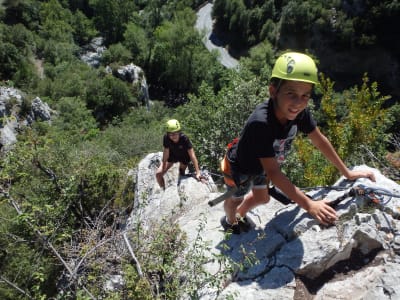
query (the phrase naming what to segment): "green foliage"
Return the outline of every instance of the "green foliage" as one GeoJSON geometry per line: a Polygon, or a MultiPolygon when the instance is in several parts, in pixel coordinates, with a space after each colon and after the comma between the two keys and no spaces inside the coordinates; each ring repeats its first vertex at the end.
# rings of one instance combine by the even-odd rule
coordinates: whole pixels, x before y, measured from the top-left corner
{"type": "Polygon", "coordinates": [[[277,30],[275,23],[270,19],[268,19],[264,24],[262,27],[260,34],[260,38],[261,40],[265,39],[271,42],[272,43],[276,40],[277,30]]]}
{"type": "MultiPolygon", "coordinates": [[[[54,293],[55,282],[59,276],[54,276],[53,272],[59,272],[58,265],[47,252],[43,252],[43,244],[40,240],[44,237],[62,252],[63,243],[79,233],[77,229],[95,221],[99,213],[105,205],[112,205],[113,201],[118,199],[120,205],[127,205],[132,199],[122,199],[128,196],[120,193],[124,189],[121,171],[127,172],[112,163],[113,156],[110,157],[108,152],[99,150],[96,144],[89,143],[83,144],[77,144],[78,139],[71,140],[66,134],[59,135],[49,127],[43,126],[37,126],[38,131],[28,131],[26,136],[16,148],[7,155],[7,159],[3,160],[1,172],[1,187],[8,187],[9,194],[22,213],[19,217],[10,213],[10,209],[1,209],[6,213],[2,229],[1,241],[7,245],[6,252],[13,253],[13,259],[8,258],[3,266],[4,274],[10,274],[9,278],[15,280],[19,286],[33,295],[54,293]],[[36,273],[40,266],[47,266],[46,270],[36,273]],[[20,275],[16,278],[12,277],[12,272],[18,271],[20,275]],[[37,231],[41,233],[42,237],[34,237],[37,231]],[[23,265],[24,257],[29,267],[23,265]],[[33,276],[35,271],[37,276],[33,276]]],[[[1,202],[2,208],[8,206],[8,202],[1,202]]],[[[68,250],[63,254],[68,256],[68,250]]]]}
{"type": "Polygon", "coordinates": [[[152,288],[150,282],[145,278],[140,278],[137,272],[133,266],[129,264],[124,264],[124,272],[126,280],[126,284],[127,294],[126,298],[134,300],[136,299],[150,300],[154,299],[152,292],[152,288]]]}
{"type": "Polygon", "coordinates": [[[13,26],[7,26],[0,23],[0,62],[1,66],[0,75],[0,80],[12,80],[17,84],[21,86],[28,86],[36,81],[37,77],[32,64],[30,60],[34,51],[36,46],[33,34],[20,24],[13,26]]]}
{"type": "Polygon", "coordinates": [[[147,33],[145,29],[132,22],[128,22],[126,30],[124,33],[124,41],[123,43],[130,52],[131,56],[135,58],[135,63],[139,65],[144,66],[148,63],[149,54],[151,53],[150,44],[151,42],[147,36],[147,33]]]}
{"type": "Polygon", "coordinates": [[[115,153],[112,157],[122,163],[133,160],[130,164],[139,160],[149,153],[154,152],[162,151],[162,135],[163,133],[161,120],[164,116],[169,114],[168,110],[159,103],[154,103],[149,112],[143,107],[132,110],[129,114],[125,116],[123,120],[114,124],[110,124],[107,129],[99,135],[95,142],[100,148],[109,153],[115,153]]]}
{"type": "Polygon", "coordinates": [[[216,96],[210,87],[206,85],[201,86],[197,96],[191,95],[190,102],[182,106],[177,109],[177,114],[183,125],[185,130],[193,141],[201,165],[207,164],[208,168],[212,170],[219,170],[219,162],[225,153],[226,147],[231,140],[239,135],[242,127],[250,114],[258,103],[266,100],[267,93],[266,86],[255,79],[247,81],[243,80],[239,74],[232,73],[230,79],[229,86],[224,87],[216,96]]]}
{"type": "Polygon", "coordinates": [[[39,18],[40,2],[35,0],[25,0],[21,1],[3,1],[3,6],[1,7],[6,9],[5,10],[4,23],[9,24],[22,24],[31,30],[37,29],[39,25],[39,18]]]}
{"type": "Polygon", "coordinates": [[[260,43],[265,39],[274,45],[276,38],[275,25],[278,21],[276,17],[277,12],[276,11],[274,1],[251,2],[239,0],[235,1],[218,0],[214,2],[212,15],[216,22],[215,27],[218,28],[218,31],[222,31],[227,38],[228,44],[237,49],[242,49],[249,48],[260,43]]]}
{"type": "Polygon", "coordinates": [[[76,60],[76,55],[79,49],[75,44],[67,42],[60,42],[51,39],[50,41],[42,40],[39,46],[41,53],[46,59],[46,63],[55,65],[61,64],[65,62],[71,62],[76,60]]]}
{"type": "MultiPolygon", "coordinates": [[[[383,157],[390,137],[387,130],[394,121],[393,115],[390,111],[395,111],[395,106],[389,110],[382,107],[388,97],[380,95],[376,82],[369,84],[368,76],[364,76],[362,85],[346,91],[341,95],[333,92],[333,84],[330,80],[322,77],[321,84],[323,95],[318,115],[323,126],[321,130],[328,138],[339,155],[347,165],[367,164],[371,162],[366,154],[366,148],[378,157],[383,157]]],[[[304,139],[298,139],[295,144],[297,155],[288,164],[285,169],[292,179],[302,186],[331,184],[338,177],[337,170],[309,143],[304,139]]]]}
{"type": "Polygon", "coordinates": [[[369,78],[365,75],[363,79],[363,85],[344,92],[340,100],[340,104],[336,105],[331,99],[331,87],[329,87],[329,83],[324,86],[325,90],[321,103],[321,108],[327,115],[328,130],[327,134],[333,141],[333,145],[342,157],[358,156],[360,153],[353,148],[357,145],[366,145],[374,150],[377,155],[382,154],[382,151],[385,147],[389,137],[385,134],[386,130],[394,120],[386,118],[388,110],[383,108],[383,104],[391,97],[381,95],[377,88],[378,87],[376,82],[369,84],[369,78]],[[346,107],[345,115],[341,116],[339,122],[334,121],[339,116],[332,111],[332,106],[340,107],[342,104],[346,107]]]}
{"type": "Polygon", "coordinates": [[[50,104],[57,102],[61,97],[78,97],[86,103],[86,91],[88,83],[92,81],[99,76],[97,71],[93,70],[87,65],[75,59],[73,61],[60,63],[55,66],[50,64],[45,63],[45,78],[39,82],[35,90],[35,92],[45,98],[49,99],[50,104]]]}
{"type": "Polygon", "coordinates": [[[73,15],[71,20],[74,36],[74,41],[79,45],[85,45],[89,43],[97,34],[98,36],[98,32],[95,28],[91,20],[79,10],[77,10],[73,15]]]}
{"type": "Polygon", "coordinates": [[[136,233],[131,238],[138,249],[134,251],[137,255],[138,262],[141,262],[141,267],[146,277],[140,278],[135,270],[129,265],[124,265],[127,281],[126,285],[127,293],[127,299],[180,299],[184,298],[193,299],[201,299],[205,288],[211,288],[218,294],[223,290],[225,282],[237,266],[226,256],[219,254],[214,254],[210,253],[210,247],[208,242],[202,238],[206,219],[203,214],[199,223],[197,230],[197,234],[193,241],[189,246],[185,233],[171,219],[166,218],[157,224],[152,224],[151,231],[145,230],[139,226],[136,233]],[[211,260],[219,262],[221,267],[214,275],[204,269],[206,264],[211,260]]]}
{"type": "Polygon", "coordinates": [[[111,121],[114,117],[119,116],[128,111],[129,108],[136,104],[137,99],[134,99],[127,83],[120,80],[111,75],[106,75],[106,76],[95,81],[89,82],[86,91],[86,99],[88,108],[92,109],[98,122],[104,124],[111,121]]]}
{"type": "Polygon", "coordinates": [[[89,4],[93,11],[94,18],[93,16],[94,23],[99,32],[101,32],[103,37],[105,38],[108,45],[121,41],[127,23],[131,14],[136,11],[136,7],[134,1],[126,0],[117,1],[111,0],[89,0],[89,4]]]}
{"type": "MultiPolygon", "coordinates": [[[[193,28],[195,16],[191,10],[186,10],[181,12],[177,12],[173,21],[168,21],[164,23],[156,29],[155,36],[156,41],[151,60],[151,64],[153,68],[158,74],[158,80],[164,85],[178,91],[189,91],[194,89],[199,84],[196,77],[196,70],[202,67],[196,62],[197,54],[200,48],[204,50],[197,32],[193,28]]],[[[204,65],[202,70],[206,70],[204,65]]]]}
{"type": "Polygon", "coordinates": [[[63,8],[60,3],[56,0],[51,0],[46,2],[41,5],[40,16],[42,21],[40,33],[41,37],[45,40],[52,40],[55,42],[62,42],[68,44],[73,42],[73,29],[71,25],[72,21],[72,15],[70,10],[63,8]]]}
{"type": "MultiPolygon", "coordinates": [[[[326,49],[344,50],[356,49],[362,52],[368,49],[373,49],[378,46],[390,53],[399,53],[400,46],[393,25],[400,11],[400,6],[397,1],[366,1],[362,2],[352,1],[344,3],[338,0],[320,1],[301,1],[297,0],[285,1],[273,1],[215,0],[213,4],[213,16],[215,32],[221,33],[224,38],[224,44],[234,52],[247,51],[267,39],[275,47],[277,51],[289,48],[298,50],[311,49],[315,52],[325,56],[326,49]]],[[[332,65],[327,56],[323,58],[327,61],[326,65],[332,65]]],[[[398,60],[398,55],[394,54],[395,60],[398,60]]],[[[370,73],[376,71],[371,69],[370,73]]],[[[374,78],[382,77],[378,75],[374,78]]]]}
{"type": "Polygon", "coordinates": [[[271,66],[273,65],[273,61],[275,57],[274,52],[271,44],[267,41],[263,41],[265,42],[259,44],[255,47],[251,48],[249,57],[241,59],[240,62],[241,67],[249,69],[255,76],[259,76],[261,80],[267,82],[269,79],[272,71],[271,66]]]}
{"type": "Polygon", "coordinates": [[[137,61],[137,58],[131,54],[129,50],[120,43],[115,44],[111,45],[108,49],[104,51],[101,59],[103,64],[108,65],[118,65],[116,66],[126,65],[132,62],[132,57],[135,57],[135,61],[137,61]]]}
{"type": "Polygon", "coordinates": [[[11,77],[11,74],[17,72],[18,68],[18,64],[20,59],[17,48],[13,45],[10,43],[1,43],[0,48],[0,61],[2,65],[2,69],[0,75],[3,80],[11,77]]]}
{"type": "Polygon", "coordinates": [[[320,9],[320,5],[316,5],[315,1],[289,1],[282,11],[281,22],[281,30],[282,34],[289,33],[301,33],[308,32],[313,24],[316,14],[320,9]]]}
{"type": "MultiPolygon", "coordinates": [[[[125,176],[148,153],[162,150],[162,124],[168,117],[177,116],[193,143],[201,165],[216,171],[228,143],[237,136],[255,105],[267,98],[267,82],[281,33],[303,32],[312,37],[323,35],[343,46],[372,46],[379,42],[387,42],[383,35],[396,19],[399,6],[392,1],[366,2],[365,10],[356,11],[356,18],[340,8],[339,1],[214,1],[214,15],[219,26],[234,46],[242,47],[254,46],[242,61],[238,72],[224,69],[217,61],[216,53],[209,53],[203,46],[200,35],[194,30],[195,12],[188,8],[198,5],[200,1],[130,1],[126,0],[48,1],[4,1],[5,7],[0,13],[3,22],[0,26],[0,79],[48,102],[58,112],[51,123],[37,122],[30,128],[21,128],[15,148],[2,156],[0,171],[0,266],[1,270],[0,299],[91,299],[84,285],[99,299],[154,299],[154,291],[159,287],[159,298],[174,299],[184,295],[198,300],[203,287],[222,288],[225,278],[237,268],[247,268],[256,262],[252,253],[243,253],[243,261],[238,267],[223,255],[210,254],[210,246],[201,238],[202,224],[193,245],[189,247],[184,233],[170,219],[156,226],[149,232],[139,231],[134,246],[144,267],[145,277],[141,278],[130,264],[123,264],[126,286],[124,290],[112,293],[103,292],[104,273],[109,265],[98,259],[115,250],[108,245],[118,241],[109,235],[118,233],[119,216],[125,221],[124,209],[134,202],[134,180],[125,176]],[[190,93],[189,102],[173,111],[154,101],[149,111],[137,104],[135,87],[104,73],[104,68],[94,69],[79,61],[80,47],[100,32],[106,37],[107,48],[101,64],[113,67],[132,62],[142,66],[150,85],[185,94],[190,93]],[[69,262],[83,262],[71,287],[57,295],[56,287],[66,270],[47,243],[52,245],[69,262]],[[223,264],[223,271],[210,275],[203,267],[210,258],[223,264]],[[39,80],[34,62],[44,61],[44,76],[39,80]],[[229,36],[229,31],[235,31],[235,35],[229,36]]],[[[388,132],[397,132],[400,106],[381,109],[386,97],[381,96],[375,83],[370,84],[365,76],[362,85],[340,94],[335,93],[329,79],[322,79],[322,103],[314,103],[318,109],[315,113],[322,129],[348,164],[370,163],[362,147],[382,158],[389,137],[388,132]]],[[[338,177],[332,166],[304,139],[299,139],[284,169],[299,186],[330,183],[338,177]]],[[[30,106],[25,98],[21,108],[22,116],[27,116],[30,106]]],[[[394,54],[398,46],[398,40],[388,38],[394,54]]]]}
{"type": "Polygon", "coordinates": [[[53,125],[60,135],[67,133],[71,138],[76,139],[77,142],[81,140],[93,137],[97,134],[98,130],[97,125],[91,111],[87,109],[84,102],[78,97],[62,97],[56,104],[55,108],[58,113],[57,117],[53,121],[53,125]]]}

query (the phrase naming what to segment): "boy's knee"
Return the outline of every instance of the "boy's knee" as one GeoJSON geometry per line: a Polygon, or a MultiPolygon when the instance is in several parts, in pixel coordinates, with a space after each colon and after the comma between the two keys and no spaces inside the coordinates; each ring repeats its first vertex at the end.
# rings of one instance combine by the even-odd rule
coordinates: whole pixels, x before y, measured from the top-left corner
{"type": "Polygon", "coordinates": [[[270,199],[270,195],[268,193],[264,198],[264,204],[265,204],[269,203],[270,199]]]}
{"type": "Polygon", "coordinates": [[[254,190],[253,191],[253,197],[254,197],[256,202],[260,204],[267,204],[270,200],[270,196],[266,190],[262,189],[256,190],[258,189],[254,190]]]}

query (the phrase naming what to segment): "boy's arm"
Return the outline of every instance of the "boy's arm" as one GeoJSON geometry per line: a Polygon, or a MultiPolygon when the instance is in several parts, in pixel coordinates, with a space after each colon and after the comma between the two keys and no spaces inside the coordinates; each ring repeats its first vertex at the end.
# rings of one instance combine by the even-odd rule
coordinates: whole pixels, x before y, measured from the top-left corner
{"type": "Polygon", "coordinates": [[[335,150],[330,142],[326,137],[326,136],[321,133],[317,126],[308,136],[312,142],[315,147],[319,149],[324,156],[338,169],[343,176],[350,180],[355,180],[355,179],[363,177],[371,179],[373,181],[375,181],[375,177],[372,171],[353,171],[348,169],[335,150]]]}
{"type": "Polygon", "coordinates": [[[169,148],[164,147],[163,151],[162,162],[162,171],[165,172],[166,172],[167,166],[168,164],[167,163],[169,156],[169,148]]]}
{"type": "Polygon", "coordinates": [[[188,153],[191,160],[194,166],[196,174],[196,177],[199,181],[200,179],[200,171],[198,161],[193,148],[189,148],[191,149],[188,149],[188,153]]]}
{"type": "Polygon", "coordinates": [[[295,202],[304,209],[311,215],[316,219],[323,224],[328,224],[333,222],[337,220],[336,212],[333,208],[329,206],[325,200],[317,201],[313,201],[308,197],[298,188],[281,172],[280,167],[278,163],[275,158],[262,158],[260,160],[266,173],[268,178],[272,181],[272,183],[285,193],[289,198],[295,202]]]}

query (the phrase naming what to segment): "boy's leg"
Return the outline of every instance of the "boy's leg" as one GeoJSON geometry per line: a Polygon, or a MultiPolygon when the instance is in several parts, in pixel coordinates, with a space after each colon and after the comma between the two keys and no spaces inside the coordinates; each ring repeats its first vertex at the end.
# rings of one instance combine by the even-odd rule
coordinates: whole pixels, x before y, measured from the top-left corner
{"type": "Polygon", "coordinates": [[[237,208],[236,212],[242,217],[246,216],[247,212],[256,207],[260,205],[268,203],[270,199],[268,192],[268,188],[267,187],[263,188],[259,188],[256,186],[254,186],[251,191],[251,192],[245,195],[244,199],[237,208]]]}
{"type": "Polygon", "coordinates": [[[163,169],[163,164],[160,165],[156,172],[156,179],[159,185],[162,189],[165,189],[165,182],[164,177],[163,177],[166,172],[172,167],[173,163],[169,162],[167,162],[167,166],[164,172],[163,169]]]}
{"type": "Polygon", "coordinates": [[[228,223],[233,224],[237,223],[236,216],[236,212],[239,205],[241,204],[243,200],[243,196],[238,198],[236,197],[231,197],[225,200],[224,203],[224,209],[228,223]]]}
{"type": "Polygon", "coordinates": [[[186,169],[188,165],[181,162],[179,164],[179,174],[180,176],[184,176],[185,174],[186,169]]]}
{"type": "Polygon", "coordinates": [[[238,207],[236,212],[241,216],[239,217],[245,217],[247,212],[256,207],[262,204],[268,203],[270,199],[268,191],[268,181],[264,175],[259,175],[254,178],[252,190],[247,194],[245,195],[244,200],[238,207]]]}

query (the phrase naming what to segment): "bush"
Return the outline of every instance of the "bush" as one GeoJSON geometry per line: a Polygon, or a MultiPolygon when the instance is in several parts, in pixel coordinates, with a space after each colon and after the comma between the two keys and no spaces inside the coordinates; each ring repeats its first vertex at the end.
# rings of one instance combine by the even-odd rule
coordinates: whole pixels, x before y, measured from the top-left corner
{"type": "MultiPolygon", "coordinates": [[[[368,76],[364,76],[362,85],[343,92],[343,94],[335,94],[333,90],[333,83],[328,79],[322,77],[321,84],[323,94],[319,114],[319,123],[326,124],[320,129],[331,142],[339,155],[349,167],[356,165],[372,163],[367,154],[366,149],[383,159],[390,136],[386,131],[394,121],[390,111],[396,108],[384,109],[383,105],[389,97],[380,95],[376,82],[369,84],[368,76]]],[[[296,184],[303,186],[332,184],[339,174],[336,168],[329,162],[304,138],[299,138],[295,143],[296,154],[285,164],[284,169],[296,184]]]]}
{"type": "Polygon", "coordinates": [[[218,170],[220,161],[225,153],[227,144],[234,138],[238,136],[246,120],[254,109],[256,105],[266,100],[267,92],[265,84],[261,84],[257,79],[246,81],[242,79],[240,74],[235,73],[231,73],[230,77],[229,86],[224,87],[216,96],[211,87],[204,85],[200,87],[198,96],[191,95],[190,102],[178,108],[177,111],[178,119],[181,120],[183,127],[190,137],[201,165],[207,163],[210,170],[218,170]]]}

